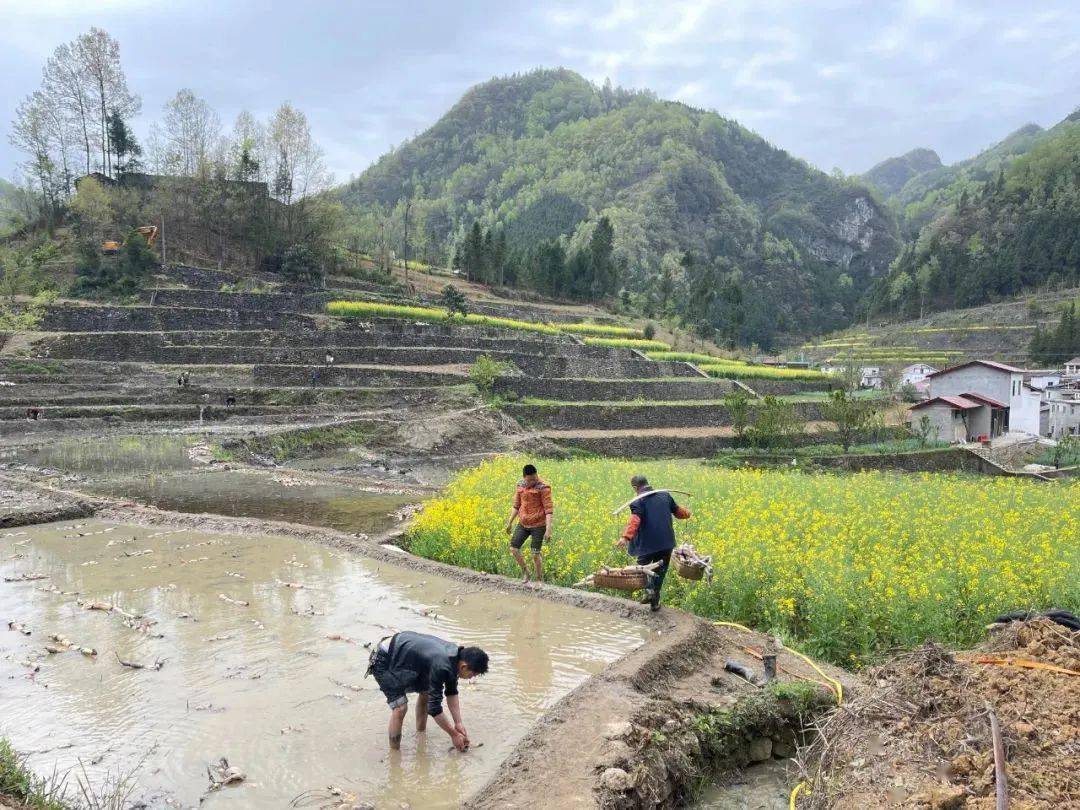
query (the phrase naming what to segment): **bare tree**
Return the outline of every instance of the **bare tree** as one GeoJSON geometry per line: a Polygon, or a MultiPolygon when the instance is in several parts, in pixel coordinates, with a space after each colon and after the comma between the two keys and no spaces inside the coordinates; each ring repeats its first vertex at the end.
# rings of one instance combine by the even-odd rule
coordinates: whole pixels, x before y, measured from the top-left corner
{"type": "Polygon", "coordinates": [[[222,148],[219,118],[206,101],[198,97],[190,89],[182,89],[164,105],[164,114],[161,124],[153,124],[150,141],[151,159],[157,171],[164,174],[192,177],[210,171],[222,148]]]}
{"type": "Polygon", "coordinates": [[[95,107],[96,126],[100,133],[101,163],[104,172],[111,175],[112,171],[108,127],[108,119],[111,111],[116,111],[127,121],[139,112],[141,105],[139,97],[130,92],[120,62],[119,44],[104,30],[94,27],[87,33],[79,36],[75,43],[75,51],[92,91],[95,107]]]}
{"type": "Polygon", "coordinates": [[[274,158],[274,180],[271,193],[283,204],[283,211],[285,236],[290,243],[300,241],[303,236],[300,232],[308,221],[308,210],[317,195],[329,188],[333,178],[326,168],[322,149],[313,141],[305,114],[286,102],[280,106],[271,120],[267,135],[267,149],[274,158]]]}
{"type": "Polygon", "coordinates": [[[51,228],[57,204],[59,185],[55,163],[52,158],[54,149],[53,136],[45,101],[38,91],[25,98],[17,109],[10,136],[11,143],[26,152],[29,158],[25,165],[25,172],[33,179],[41,195],[43,205],[51,228]]]}
{"type": "Polygon", "coordinates": [[[57,47],[53,54],[47,61],[43,71],[42,90],[49,99],[53,101],[72,130],[72,141],[80,140],[83,148],[86,175],[91,172],[91,156],[98,143],[93,129],[89,79],[83,68],[75,48],[70,44],[65,43],[57,47]]]}

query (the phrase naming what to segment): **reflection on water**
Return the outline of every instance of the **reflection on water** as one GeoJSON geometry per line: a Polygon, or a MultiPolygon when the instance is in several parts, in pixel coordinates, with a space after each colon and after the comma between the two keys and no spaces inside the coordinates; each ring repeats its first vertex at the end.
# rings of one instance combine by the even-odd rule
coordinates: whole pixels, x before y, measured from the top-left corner
{"type": "Polygon", "coordinates": [[[156,807],[170,801],[194,807],[207,786],[206,766],[224,757],[248,773],[247,783],[210,794],[207,807],[282,807],[303,792],[335,785],[363,799],[395,807],[406,801],[416,808],[456,806],[489,777],[526,729],[552,703],[606,663],[642,643],[645,631],[630,622],[560,605],[495,592],[366,560],[292,538],[234,536],[87,521],[0,532],[0,578],[40,572],[47,580],[0,582],[0,619],[26,623],[33,635],[0,630],[0,734],[31,755],[30,765],[42,773],[73,767],[81,760],[95,779],[145,760],[138,772],[139,794],[156,807]],[[372,679],[363,679],[368,654],[361,644],[407,628],[482,646],[491,654],[491,673],[461,686],[464,719],[476,748],[466,755],[451,753],[448,737],[432,724],[426,735],[415,735],[408,721],[401,754],[391,757],[386,750],[387,707],[372,679]],[[51,655],[43,650],[53,632],[98,652],[94,659],[71,650],[51,655]],[[155,622],[143,630],[119,612],[84,609],[77,601],[106,603],[155,622]],[[125,669],[116,658],[143,664],[165,661],[160,671],[125,669]],[[41,666],[35,676],[26,662],[41,666]]]}
{"type": "Polygon", "coordinates": [[[144,436],[96,437],[91,439],[59,438],[44,446],[23,451],[14,451],[11,457],[35,467],[50,468],[83,475],[153,473],[171,470],[186,470],[196,466],[187,453],[197,440],[194,436],[148,435],[144,436]]]}
{"type": "Polygon", "coordinates": [[[249,470],[205,470],[196,472],[141,476],[134,478],[116,478],[89,484],[88,489],[98,493],[135,499],[166,510],[260,518],[317,525],[350,532],[371,533],[387,525],[387,515],[405,504],[415,502],[417,497],[401,494],[377,494],[365,492],[346,485],[323,482],[316,483],[281,472],[274,473],[249,470]]]}

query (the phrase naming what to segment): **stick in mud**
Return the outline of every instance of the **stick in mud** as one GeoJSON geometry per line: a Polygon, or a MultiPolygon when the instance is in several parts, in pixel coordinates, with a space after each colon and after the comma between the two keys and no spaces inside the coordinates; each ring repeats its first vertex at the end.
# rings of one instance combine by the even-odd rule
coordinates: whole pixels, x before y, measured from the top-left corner
{"type": "Polygon", "coordinates": [[[136,662],[122,660],[114,650],[114,655],[120,664],[125,667],[137,670],[148,669],[156,671],[160,670],[168,659],[156,659],[154,664],[149,665],[136,662]]]}
{"type": "Polygon", "coordinates": [[[992,707],[987,703],[986,707],[989,718],[993,745],[996,803],[996,810],[1007,810],[1009,804],[1004,744],[998,719],[992,707]]]}

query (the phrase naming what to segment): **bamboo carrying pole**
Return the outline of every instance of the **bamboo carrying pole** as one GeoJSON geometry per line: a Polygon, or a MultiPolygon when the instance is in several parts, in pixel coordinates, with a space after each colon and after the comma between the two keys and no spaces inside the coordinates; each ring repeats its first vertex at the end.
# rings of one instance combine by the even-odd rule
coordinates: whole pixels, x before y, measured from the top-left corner
{"type": "Polygon", "coordinates": [[[612,512],[613,516],[627,508],[637,501],[652,495],[660,493],[675,493],[685,495],[689,497],[693,497],[692,493],[674,489],[654,489],[640,494],[620,506],[612,512]]]}
{"type": "Polygon", "coordinates": [[[987,710],[990,722],[993,745],[996,797],[996,810],[1007,810],[1009,804],[1004,744],[998,719],[992,707],[987,703],[987,710]]]}

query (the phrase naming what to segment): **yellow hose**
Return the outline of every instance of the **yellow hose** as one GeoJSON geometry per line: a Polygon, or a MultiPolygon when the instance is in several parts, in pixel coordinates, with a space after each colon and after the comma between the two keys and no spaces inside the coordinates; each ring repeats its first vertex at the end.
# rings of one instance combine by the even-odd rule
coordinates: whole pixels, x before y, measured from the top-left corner
{"type": "Polygon", "coordinates": [[[805,785],[805,782],[799,782],[790,795],[789,804],[789,810],[796,810],[797,797],[805,785]]]}
{"type": "MultiPolygon", "coordinates": [[[[785,646],[785,650],[799,657],[815,670],[818,674],[828,682],[826,685],[831,686],[837,697],[837,705],[841,704],[843,699],[843,688],[841,682],[825,674],[810,658],[799,652],[789,647],[785,646]]],[[[737,623],[724,621],[715,621],[714,625],[732,627],[750,633],[755,631],[743,625],[737,623]]]]}

